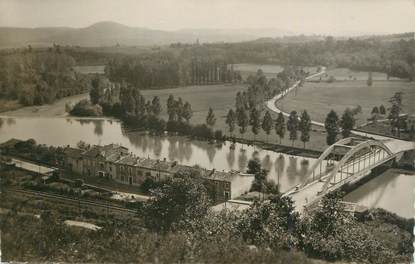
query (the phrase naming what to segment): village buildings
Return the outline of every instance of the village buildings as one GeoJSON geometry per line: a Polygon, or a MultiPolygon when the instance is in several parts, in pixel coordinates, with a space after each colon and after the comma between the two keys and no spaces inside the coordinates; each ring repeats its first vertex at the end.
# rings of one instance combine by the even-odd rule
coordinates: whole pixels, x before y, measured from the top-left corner
{"type": "MultiPolygon", "coordinates": [[[[68,146],[64,150],[64,168],[69,171],[87,177],[98,177],[111,179],[120,183],[139,186],[147,179],[151,179],[154,181],[161,181],[173,176],[177,171],[191,167],[182,165],[174,161],[167,161],[166,159],[158,160],[147,158],[138,157],[128,152],[127,148],[114,144],[102,146],[93,146],[86,149],[73,148],[68,146]]],[[[217,202],[222,202],[239,196],[246,192],[248,192],[254,179],[253,175],[244,174],[237,171],[226,172],[199,168],[206,187],[213,200],[217,202]]]]}

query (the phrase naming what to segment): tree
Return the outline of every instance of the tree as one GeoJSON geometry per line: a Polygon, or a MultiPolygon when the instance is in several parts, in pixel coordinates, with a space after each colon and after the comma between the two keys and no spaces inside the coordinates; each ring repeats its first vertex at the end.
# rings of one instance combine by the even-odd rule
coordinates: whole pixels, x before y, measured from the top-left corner
{"type": "Polygon", "coordinates": [[[243,135],[246,131],[247,126],[248,128],[249,122],[249,118],[247,112],[244,108],[239,108],[237,111],[237,123],[240,128],[240,133],[243,135]]]}
{"type": "Polygon", "coordinates": [[[372,86],[373,82],[372,76],[372,72],[369,72],[368,75],[367,86],[372,86]]]}
{"type": "Polygon", "coordinates": [[[175,103],[175,107],[177,116],[177,120],[180,122],[182,122],[182,120],[184,117],[183,112],[184,114],[184,106],[183,101],[181,97],[179,97],[179,98],[175,103]]]}
{"type": "Polygon", "coordinates": [[[167,100],[167,110],[169,118],[169,121],[176,121],[177,117],[176,103],[173,95],[169,95],[168,99],[167,100]]]}
{"type": "Polygon", "coordinates": [[[153,115],[157,116],[161,113],[162,109],[161,103],[160,102],[160,98],[158,96],[154,96],[153,101],[152,99],[151,107],[153,115]]]}
{"type": "Polygon", "coordinates": [[[243,97],[241,92],[239,91],[236,96],[235,105],[236,109],[245,108],[245,105],[243,97]]]}
{"type": "Polygon", "coordinates": [[[228,125],[230,134],[232,135],[233,131],[235,130],[236,120],[236,116],[235,112],[231,109],[230,109],[227,114],[225,123],[228,125]]]}
{"type": "Polygon", "coordinates": [[[379,114],[379,109],[376,105],[375,108],[374,106],[371,112],[372,116],[374,114],[379,114]]]}
{"type": "Polygon", "coordinates": [[[184,105],[182,115],[184,119],[185,119],[188,124],[193,114],[192,107],[191,109],[191,105],[190,103],[186,101],[186,103],[184,105]]]}
{"type": "Polygon", "coordinates": [[[297,131],[299,127],[299,123],[298,116],[296,111],[292,111],[289,116],[288,120],[287,121],[287,128],[290,133],[290,139],[292,142],[292,146],[294,146],[294,141],[297,140],[298,134],[297,136],[297,131]]]}
{"type": "Polygon", "coordinates": [[[260,114],[258,110],[254,107],[253,107],[250,114],[250,118],[249,122],[251,126],[251,129],[254,134],[254,141],[256,136],[259,132],[259,130],[261,125],[260,114]]]}
{"type": "Polygon", "coordinates": [[[210,107],[206,118],[206,123],[209,127],[213,128],[213,126],[214,126],[216,122],[216,118],[213,112],[213,109],[211,108],[210,107]]]}
{"type": "Polygon", "coordinates": [[[393,97],[390,98],[389,101],[391,105],[389,116],[392,132],[394,128],[396,128],[398,132],[398,136],[400,136],[400,126],[401,124],[400,119],[400,115],[402,108],[402,97],[403,93],[401,92],[396,92],[393,97]]]}
{"type": "Polygon", "coordinates": [[[280,145],[283,137],[284,139],[285,131],[285,120],[283,115],[281,111],[278,115],[278,116],[275,123],[275,131],[277,135],[278,135],[280,140],[280,145]]]}
{"type": "Polygon", "coordinates": [[[350,136],[351,132],[355,125],[355,119],[354,119],[352,111],[348,108],[347,107],[342,116],[340,123],[342,130],[342,134],[343,138],[346,138],[350,136]]]}
{"type": "Polygon", "coordinates": [[[379,110],[380,114],[385,115],[386,114],[386,110],[384,105],[382,104],[379,108],[379,110]]]}
{"type": "Polygon", "coordinates": [[[267,135],[267,143],[268,141],[268,137],[270,134],[273,127],[273,120],[269,111],[266,111],[262,124],[262,128],[265,132],[267,135]]]}
{"type": "Polygon", "coordinates": [[[339,122],[337,114],[334,110],[331,110],[328,114],[325,121],[325,128],[327,133],[326,142],[329,145],[331,145],[335,143],[339,132],[339,122]]]}
{"type": "MultiPolygon", "coordinates": [[[[238,227],[243,239],[257,245],[269,245],[272,251],[284,248],[289,248],[296,244],[295,232],[293,232],[293,228],[299,225],[299,215],[294,210],[294,204],[290,197],[283,197],[280,195],[274,195],[265,201],[257,202],[253,204],[250,208],[242,212],[240,218],[238,227]]],[[[289,259],[286,263],[292,263],[289,259]]]]}
{"type": "Polygon", "coordinates": [[[90,91],[90,99],[93,105],[94,104],[98,104],[102,98],[104,94],[104,89],[101,78],[97,76],[91,81],[91,83],[92,87],[90,91]]]}
{"type": "Polygon", "coordinates": [[[173,177],[168,179],[162,186],[152,191],[152,199],[148,200],[144,205],[143,212],[146,226],[152,229],[160,231],[167,231],[173,229],[178,225],[186,225],[186,222],[202,218],[208,212],[209,204],[207,192],[201,177],[200,170],[193,168],[180,170],[173,177]]]}
{"type": "Polygon", "coordinates": [[[249,174],[253,174],[255,177],[254,181],[252,184],[251,190],[254,191],[263,191],[263,187],[265,186],[266,178],[266,177],[268,173],[267,171],[261,168],[261,163],[258,157],[253,157],[255,158],[250,159],[248,163],[248,167],[247,172],[249,174]]]}
{"type": "Polygon", "coordinates": [[[302,114],[300,119],[299,128],[301,132],[301,136],[300,138],[301,140],[304,144],[304,149],[306,145],[306,144],[310,139],[311,123],[311,119],[306,110],[304,110],[302,114]]]}
{"type": "Polygon", "coordinates": [[[409,131],[409,136],[410,140],[414,140],[415,138],[415,129],[414,125],[412,125],[409,131]]]}

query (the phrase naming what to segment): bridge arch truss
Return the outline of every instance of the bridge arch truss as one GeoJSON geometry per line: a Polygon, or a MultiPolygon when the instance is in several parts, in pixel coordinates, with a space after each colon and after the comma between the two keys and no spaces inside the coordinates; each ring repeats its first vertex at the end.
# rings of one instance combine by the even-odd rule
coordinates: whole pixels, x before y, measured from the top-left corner
{"type": "Polygon", "coordinates": [[[394,155],[388,147],[383,142],[375,140],[367,140],[356,138],[345,138],[332,145],[323,152],[317,161],[313,165],[308,172],[306,180],[300,187],[300,189],[312,182],[317,181],[325,182],[318,196],[324,195],[332,189],[337,187],[342,184],[349,181],[358,176],[367,172],[373,168],[394,158],[394,155]]]}

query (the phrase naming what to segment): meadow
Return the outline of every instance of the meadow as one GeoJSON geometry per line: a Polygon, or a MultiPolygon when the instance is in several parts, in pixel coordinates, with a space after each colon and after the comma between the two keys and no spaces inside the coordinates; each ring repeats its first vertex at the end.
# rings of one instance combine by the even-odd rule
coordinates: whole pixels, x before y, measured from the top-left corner
{"type": "MultiPolygon", "coordinates": [[[[240,71],[241,75],[244,80],[250,75],[252,75],[256,74],[259,69],[261,69],[266,77],[269,78],[275,78],[278,73],[284,70],[284,66],[279,65],[275,64],[257,64],[245,63],[241,63],[239,64],[234,64],[233,66],[235,71],[240,71]]],[[[303,69],[307,72],[313,73],[317,71],[317,67],[303,67],[303,69]]]]}
{"type": "Polygon", "coordinates": [[[95,66],[75,66],[73,67],[74,71],[78,72],[82,74],[104,74],[105,65],[99,65],[95,66]]]}
{"type": "Polygon", "coordinates": [[[374,81],[372,86],[367,86],[366,81],[337,81],[332,83],[322,82],[308,82],[296,92],[291,93],[281,101],[277,105],[286,112],[294,110],[300,111],[307,110],[313,120],[323,122],[328,112],[332,109],[336,111],[340,116],[346,108],[353,108],[359,105],[362,107],[362,114],[355,116],[359,125],[367,122],[367,118],[371,117],[371,112],[374,106],[380,106],[382,103],[386,108],[390,107],[389,98],[393,96],[395,92],[403,92],[403,107],[402,111],[405,113],[415,113],[415,82],[399,81],[374,81]]]}
{"type": "MultiPolygon", "coordinates": [[[[357,71],[346,68],[330,68],[326,70],[326,74],[310,79],[315,81],[320,80],[325,81],[329,79],[330,77],[334,77],[337,81],[367,81],[369,74],[369,72],[365,71],[357,71]]],[[[386,73],[378,72],[372,72],[372,80],[377,81],[386,81],[387,79],[387,75],[386,73]]],[[[400,79],[392,77],[388,80],[398,80],[400,79]]]]}
{"type": "MultiPolygon", "coordinates": [[[[212,107],[216,118],[215,130],[222,130],[226,135],[230,135],[228,128],[225,122],[229,109],[235,109],[235,101],[236,93],[247,88],[247,84],[227,84],[223,85],[215,85],[193,86],[168,89],[158,90],[143,90],[142,93],[148,100],[155,96],[159,96],[161,100],[163,109],[161,116],[167,120],[168,118],[166,110],[166,102],[169,95],[173,94],[175,98],[181,97],[185,101],[191,102],[193,113],[193,118],[189,121],[193,124],[202,124],[206,122],[206,118],[209,108],[212,107]]],[[[243,136],[238,132],[239,128],[237,127],[234,133],[235,137],[251,140],[256,140],[271,143],[279,144],[279,138],[275,135],[275,131],[271,131],[271,134],[268,136],[262,131],[256,136],[252,133],[249,127],[243,136]]],[[[307,143],[307,148],[315,150],[324,150],[326,146],[325,139],[325,134],[321,132],[321,127],[313,130],[320,130],[311,132],[311,142],[307,143]]],[[[292,142],[288,138],[288,132],[280,145],[291,146],[292,142]]],[[[294,142],[294,147],[303,148],[303,143],[298,140],[294,142]]],[[[277,114],[272,114],[273,119],[277,118],[277,114]]],[[[264,114],[266,109],[263,109],[262,117],[264,114]]]]}

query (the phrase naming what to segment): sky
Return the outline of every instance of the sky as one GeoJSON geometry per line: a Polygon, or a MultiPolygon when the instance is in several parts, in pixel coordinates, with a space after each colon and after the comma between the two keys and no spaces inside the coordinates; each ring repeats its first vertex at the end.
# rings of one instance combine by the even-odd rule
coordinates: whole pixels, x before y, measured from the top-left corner
{"type": "Polygon", "coordinates": [[[367,33],[387,33],[410,32],[415,31],[415,0],[0,0],[0,26],[25,27],[45,27],[56,26],[85,27],[100,21],[115,21],[129,26],[168,30],[176,30],[184,28],[222,28],[226,29],[245,28],[276,28],[291,32],[309,34],[328,34],[335,35],[367,33]]]}

